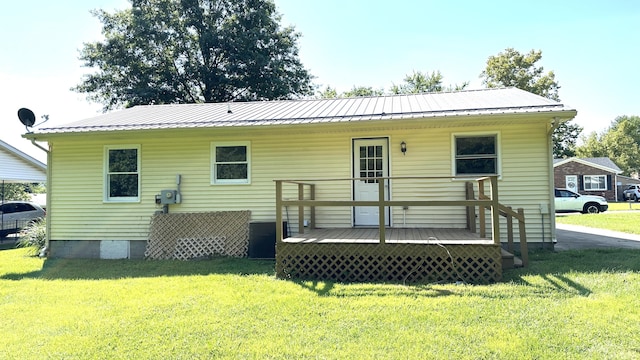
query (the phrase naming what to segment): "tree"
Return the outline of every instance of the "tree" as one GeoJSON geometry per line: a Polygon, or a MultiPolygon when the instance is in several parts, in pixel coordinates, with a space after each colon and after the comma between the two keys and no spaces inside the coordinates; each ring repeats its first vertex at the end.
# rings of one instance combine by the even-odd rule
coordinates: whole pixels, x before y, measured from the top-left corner
{"type": "Polygon", "coordinates": [[[567,122],[562,122],[554,131],[552,135],[553,153],[555,158],[567,158],[576,156],[576,148],[577,140],[583,129],[581,126],[567,122]]]}
{"type": "Polygon", "coordinates": [[[318,97],[322,99],[327,99],[338,98],[339,96],[336,89],[329,86],[325,86],[327,87],[322,91],[318,91],[318,97]]]}
{"type": "Polygon", "coordinates": [[[608,129],[599,134],[593,132],[587,137],[583,138],[583,144],[575,150],[578,157],[608,157],[622,169],[624,175],[629,176],[640,173],[640,117],[636,116],[621,116],[616,118],[608,129]]]}
{"type": "Polygon", "coordinates": [[[371,87],[359,86],[355,86],[350,90],[339,94],[336,89],[329,86],[327,86],[324,90],[317,93],[317,97],[323,99],[345,98],[350,97],[378,96],[384,95],[384,89],[379,89],[377,90],[371,87]]]}
{"type": "Polygon", "coordinates": [[[6,183],[2,182],[0,185],[0,199],[5,201],[16,200],[25,201],[30,199],[30,195],[32,192],[32,187],[36,188],[39,184],[17,183],[6,183]]]}
{"type": "MultiPolygon", "coordinates": [[[[483,84],[490,88],[497,87],[515,87],[556,101],[560,101],[558,93],[560,87],[555,78],[554,72],[550,71],[545,74],[543,66],[535,66],[542,57],[542,52],[533,50],[526,54],[522,54],[512,48],[508,48],[503,52],[488,58],[485,70],[480,74],[483,84]]],[[[582,130],[581,126],[568,122],[559,126],[554,132],[552,137],[554,146],[553,150],[554,156],[559,158],[573,156],[577,139],[582,130]]]]}
{"type": "Polygon", "coordinates": [[[351,97],[374,96],[379,96],[384,94],[384,90],[382,89],[377,90],[372,88],[373,87],[357,86],[359,87],[354,86],[351,90],[342,93],[340,97],[351,97]]]}
{"type": "Polygon", "coordinates": [[[279,24],[281,19],[272,0],[131,0],[132,8],[111,13],[101,10],[92,12],[103,24],[104,41],[85,43],[79,55],[85,66],[99,69],[96,73],[85,75],[82,82],[72,90],[87,94],[88,99],[104,104],[104,110],[141,104],[219,102],[232,101],[286,99],[312,94],[311,76],[299,61],[297,42],[300,35],[291,27],[282,28],[279,24]]]}
{"type": "Polygon", "coordinates": [[[398,86],[394,84],[391,89],[391,93],[396,94],[411,94],[433,92],[441,92],[443,88],[442,85],[442,79],[443,77],[440,71],[434,71],[426,74],[419,71],[413,71],[413,74],[407,74],[404,79],[404,83],[398,86]]]}
{"type": "Polygon", "coordinates": [[[632,116],[622,115],[624,116],[619,116],[614,119],[611,124],[611,129],[617,129],[625,125],[625,130],[627,134],[633,138],[636,143],[640,144],[640,116],[632,116]]]}
{"type": "Polygon", "coordinates": [[[441,85],[443,77],[440,71],[434,71],[430,73],[423,73],[419,71],[413,71],[413,74],[407,74],[404,79],[404,83],[400,85],[393,85],[389,91],[393,94],[407,94],[426,93],[448,91],[455,91],[462,90],[468,86],[468,82],[464,82],[462,85],[446,86],[441,85]]]}
{"type": "MultiPolygon", "coordinates": [[[[462,85],[446,86],[442,86],[442,75],[439,70],[431,72],[431,74],[413,70],[413,74],[407,74],[400,85],[392,85],[388,94],[398,95],[399,94],[411,94],[462,90],[467,87],[469,83],[465,81],[462,85]]],[[[386,94],[384,89],[375,89],[369,86],[354,86],[351,90],[338,94],[335,88],[328,86],[323,90],[317,93],[317,97],[326,99],[329,98],[339,98],[365,96],[378,96],[386,94]]]]}

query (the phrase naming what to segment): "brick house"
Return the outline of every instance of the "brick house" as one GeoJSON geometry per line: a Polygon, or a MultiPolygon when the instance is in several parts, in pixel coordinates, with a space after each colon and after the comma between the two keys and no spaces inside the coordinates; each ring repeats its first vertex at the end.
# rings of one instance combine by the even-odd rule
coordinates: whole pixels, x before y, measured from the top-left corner
{"type": "Polygon", "coordinates": [[[622,171],[612,160],[607,157],[589,158],[575,158],[554,159],[554,184],[556,188],[565,188],[584,195],[597,195],[605,197],[608,201],[618,201],[621,184],[621,178],[619,178],[622,171]]]}

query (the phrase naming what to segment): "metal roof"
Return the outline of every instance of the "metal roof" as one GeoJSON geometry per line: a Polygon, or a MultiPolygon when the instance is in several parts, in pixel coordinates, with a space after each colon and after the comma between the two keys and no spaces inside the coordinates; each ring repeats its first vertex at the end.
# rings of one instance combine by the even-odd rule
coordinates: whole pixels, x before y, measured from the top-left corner
{"type": "Polygon", "coordinates": [[[422,118],[434,118],[502,114],[546,113],[552,112],[565,119],[569,119],[575,116],[576,110],[560,103],[516,88],[501,88],[452,92],[328,99],[316,99],[273,101],[135,106],[131,108],[113,112],[60,126],[38,129],[34,135],[43,134],[156,129],[255,126],[345,122],[422,118]]]}

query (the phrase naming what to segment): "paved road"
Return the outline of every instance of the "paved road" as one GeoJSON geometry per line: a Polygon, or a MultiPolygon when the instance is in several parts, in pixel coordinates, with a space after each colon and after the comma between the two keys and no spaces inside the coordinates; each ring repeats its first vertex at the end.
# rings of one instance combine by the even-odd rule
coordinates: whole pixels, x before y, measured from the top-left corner
{"type": "Polygon", "coordinates": [[[569,225],[556,223],[556,232],[557,242],[554,247],[556,251],[580,249],[615,248],[636,249],[640,249],[640,235],[636,235],[606,230],[573,225],[569,225]]]}

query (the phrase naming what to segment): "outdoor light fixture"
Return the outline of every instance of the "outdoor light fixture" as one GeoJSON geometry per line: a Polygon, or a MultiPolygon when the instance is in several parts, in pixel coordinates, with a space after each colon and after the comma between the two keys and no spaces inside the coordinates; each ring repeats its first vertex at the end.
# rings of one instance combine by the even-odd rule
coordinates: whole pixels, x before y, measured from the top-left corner
{"type": "Polygon", "coordinates": [[[407,147],[405,141],[402,141],[400,145],[401,147],[401,152],[404,154],[402,155],[406,155],[407,147]]]}

